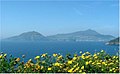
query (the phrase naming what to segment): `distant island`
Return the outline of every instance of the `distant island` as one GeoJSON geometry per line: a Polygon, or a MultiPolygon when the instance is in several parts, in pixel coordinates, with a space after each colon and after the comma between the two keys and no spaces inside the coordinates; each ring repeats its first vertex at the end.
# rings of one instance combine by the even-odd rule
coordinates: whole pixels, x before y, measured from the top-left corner
{"type": "Polygon", "coordinates": [[[21,35],[10,37],[2,40],[9,41],[108,41],[113,39],[116,37],[109,35],[104,35],[97,32],[93,30],[89,29],[84,31],[79,31],[71,33],[64,34],[60,34],[49,36],[44,36],[38,32],[34,31],[27,32],[20,34],[21,35]]]}
{"type": "Polygon", "coordinates": [[[119,41],[120,37],[116,38],[107,42],[106,45],[119,45],[120,43],[119,41]]]}

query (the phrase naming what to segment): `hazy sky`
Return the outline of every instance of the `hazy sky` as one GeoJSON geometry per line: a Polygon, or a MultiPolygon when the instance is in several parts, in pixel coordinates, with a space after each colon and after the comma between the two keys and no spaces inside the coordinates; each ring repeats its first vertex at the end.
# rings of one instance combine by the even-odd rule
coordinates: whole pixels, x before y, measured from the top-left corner
{"type": "Polygon", "coordinates": [[[2,1],[1,4],[1,33],[0,38],[4,38],[16,35],[18,35],[21,33],[29,31],[37,31],[46,36],[61,33],[67,33],[84,30],[88,29],[92,29],[102,34],[109,34],[114,36],[118,36],[118,28],[119,22],[118,24],[119,18],[119,11],[119,5],[117,0],[98,0],[100,1],[92,0],[88,0],[82,1],[84,0],[68,1],[70,0],[64,1],[30,1],[26,0],[28,1],[2,1]]]}

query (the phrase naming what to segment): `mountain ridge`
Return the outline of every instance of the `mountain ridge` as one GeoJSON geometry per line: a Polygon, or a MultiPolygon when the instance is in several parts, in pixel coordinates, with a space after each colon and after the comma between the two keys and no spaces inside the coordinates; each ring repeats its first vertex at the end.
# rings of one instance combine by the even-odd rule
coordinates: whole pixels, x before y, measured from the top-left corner
{"type": "Polygon", "coordinates": [[[38,32],[34,31],[25,32],[17,36],[10,37],[5,39],[5,40],[9,40],[13,41],[11,40],[15,41],[13,40],[18,41],[108,41],[113,39],[116,38],[110,35],[104,35],[99,33],[94,30],[89,29],[84,31],[79,31],[70,33],[62,34],[58,34],[49,36],[45,36],[38,32]]]}

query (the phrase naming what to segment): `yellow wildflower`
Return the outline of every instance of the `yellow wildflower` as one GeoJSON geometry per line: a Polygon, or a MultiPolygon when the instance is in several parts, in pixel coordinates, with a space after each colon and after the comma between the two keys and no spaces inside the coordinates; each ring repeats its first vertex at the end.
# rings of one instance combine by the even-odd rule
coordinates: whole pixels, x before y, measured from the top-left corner
{"type": "Polygon", "coordinates": [[[49,67],[48,70],[52,70],[53,69],[49,67]]]}
{"type": "Polygon", "coordinates": [[[42,57],[45,57],[46,55],[47,54],[42,54],[41,58],[42,57]]]}
{"type": "Polygon", "coordinates": [[[112,70],[113,69],[108,70],[111,72],[112,70]]]}
{"type": "Polygon", "coordinates": [[[45,68],[43,67],[45,66],[41,66],[41,69],[45,68]]]}
{"type": "Polygon", "coordinates": [[[99,57],[96,56],[93,58],[97,59],[99,57]]]}
{"type": "Polygon", "coordinates": [[[74,68],[70,68],[72,69],[68,70],[68,72],[72,73],[72,72],[74,68]]]}
{"type": "Polygon", "coordinates": [[[114,70],[114,74],[116,71],[117,70],[114,70]]]}
{"type": "Polygon", "coordinates": [[[77,67],[74,71],[80,70],[79,69],[79,67],[77,67]]]}
{"type": "Polygon", "coordinates": [[[79,70],[80,74],[82,71],[83,70],[79,70]]]}
{"type": "Polygon", "coordinates": [[[105,65],[107,63],[103,62],[101,63],[105,65]]]}
{"type": "Polygon", "coordinates": [[[2,57],[2,55],[0,55],[0,60],[2,57]]]}
{"type": "Polygon", "coordinates": [[[90,63],[87,61],[86,64],[87,65],[90,63]]]}
{"type": "Polygon", "coordinates": [[[118,60],[115,61],[118,62],[118,60]]]}
{"type": "Polygon", "coordinates": [[[62,57],[62,55],[57,58],[59,59],[63,58],[62,57]]]}
{"type": "Polygon", "coordinates": [[[84,56],[85,56],[85,53],[81,54],[84,56]]]}
{"type": "Polygon", "coordinates": [[[112,68],[112,70],[115,70],[115,68],[112,68]]]}
{"type": "Polygon", "coordinates": [[[100,65],[98,64],[102,64],[98,62],[97,64],[100,65]]]}
{"type": "Polygon", "coordinates": [[[86,58],[82,55],[81,58],[84,59],[86,58]]]}
{"type": "Polygon", "coordinates": [[[57,62],[53,65],[57,66],[60,66],[60,63],[57,62]]]}
{"type": "Polygon", "coordinates": [[[86,54],[91,54],[88,52],[86,52],[86,54]]]}
{"type": "Polygon", "coordinates": [[[87,56],[85,58],[87,59],[91,56],[87,56]]]}
{"type": "Polygon", "coordinates": [[[104,50],[101,50],[101,52],[104,52],[104,50]]]}
{"type": "Polygon", "coordinates": [[[45,62],[46,61],[42,61],[43,65],[45,62]]]}
{"type": "Polygon", "coordinates": [[[94,54],[93,57],[96,57],[98,55],[94,54]]]}
{"type": "Polygon", "coordinates": [[[31,62],[33,60],[31,59],[30,58],[28,62],[31,62]]]}
{"type": "Polygon", "coordinates": [[[36,65],[36,70],[40,69],[40,66],[38,65],[36,65]]]}
{"type": "Polygon", "coordinates": [[[56,55],[58,54],[53,54],[54,57],[58,56],[56,55]]]}
{"type": "Polygon", "coordinates": [[[19,62],[20,60],[20,58],[17,58],[15,61],[19,62]]]}
{"type": "Polygon", "coordinates": [[[113,65],[115,63],[110,62],[112,63],[107,64],[109,65],[113,65]]]}
{"type": "Polygon", "coordinates": [[[94,65],[96,63],[94,62],[91,64],[94,65]]]}
{"type": "Polygon", "coordinates": [[[102,60],[99,61],[102,62],[102,60]]]}
{"type": "Polygon", "coordinates": [[[80,51],[80,54],[82,54],[82,51],[80,51]]]}
{"type": "Polygon", "coordinates": [[[84,69],[84,66],[82,66],[81,69],[84,69]]]}
{"type": "Polygon", "coordinates": [[[76,60],[77,58],[78,57],[73,57],[73,60],[76,60]]]}
{"type": "Polygon", "coordinates": [[[72,61],[68,61],[68,64],[72,64],[72,61]]]}
{"type": "Polygon", "coordinates": [[[36,56],[35,59],[39,59],[40,57],[41,56],[36,56]]]}
{"type": "Polygon", "coordinates": [[[90,59],[89,64],[92,62],[90,59]]]}
{"type": "Polygon", "coordinates": [[[114,59],[117,57],[113,56],[113,60],[114,59]]]}
{"type": "Polygon", "coordinates": [[[100,53],[97,53],[98,56],[100,53]]]}
{"type": "Polygon", "coordinates": [[[6,55],[8,54],[4,54],[4,57],[8,56],[6,55]]]}

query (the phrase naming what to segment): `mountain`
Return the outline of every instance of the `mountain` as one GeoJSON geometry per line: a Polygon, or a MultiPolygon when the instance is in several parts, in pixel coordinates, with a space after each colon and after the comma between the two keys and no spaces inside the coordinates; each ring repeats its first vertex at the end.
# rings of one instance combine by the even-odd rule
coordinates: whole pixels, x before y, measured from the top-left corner
{"type": "Polygon", "coordinates": [[[120,43],[119,41],[120,37],[119,37],[117,38],[116,38],[107,42],[106,44],[109,45],[119,45],[120,43]]]}
{"type": "Polygon", "coordinates": [[[93,30],[89,29],[88,30],[75,32],[66,34],[59,34],[51,36],[46,37],[51,40],[65,41],[108,41],[115,38],[116,37],[114,37],[110,35],[103,35],[93,30]]]}
{"type": "Polygon", "coordinates": [[[60,34],[49,36],[46,37],[39,33],[34,31],[26,32],[21,34],[17,36],[11,37],[3,40],[12,41],[108,41],[113,39],[116,38],[110,35],[103,35],[93,30],[89,29],[84,31],[79,31],[71,33],[64,34],[60,34]]]}
{"type": "Polygon", "coordinates": [[[12,41],[43,41],[47,40],[47,38],[41,34],[37,32],[33,31],[29,31],[31,32],[26,32],[21,34],[17,36],[14,36],[3,40],[12,41]]]}

